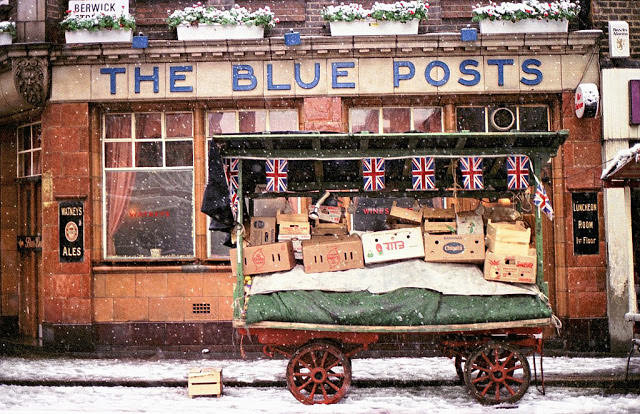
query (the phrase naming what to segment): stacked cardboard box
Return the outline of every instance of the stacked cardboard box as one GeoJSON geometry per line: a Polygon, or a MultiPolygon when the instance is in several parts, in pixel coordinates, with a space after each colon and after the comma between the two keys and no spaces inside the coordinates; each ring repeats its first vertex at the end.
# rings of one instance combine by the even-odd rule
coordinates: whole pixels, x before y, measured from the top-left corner
{"type": "Polygon", "coordinates": [[[484,266],[484,277],[488,280],[534,284],[536,280],[536,269],[537,261],[535,249],[530,248],[531,229],[525,226],[524,222],[499,222],[495,223],[489,220],[487,224],[487,231],[486,242],[488,249],[484,266]]]}
{"type": "Polygon", "coordinates": [[[431,234],[425,233],[424,237],[425,253],[425,261],[432,262],[449,262],[472,263],[482,263],[485,258],[485,247],[483,235],[475,234],[457,235],[459,234],[431,234]]]}
{"type": "Polygon", "coordinates": [[[522,255],[523,256],[528,255],[531,233],[531,229],[526,227],[523,222],[519,221],[514,223],[508,222],[501,222],[495,223],[489,220],[487,224],[486,246],[492,253],[522,255]]]}
{"type": "MultiPolygon", "coordinates": [[[[247,275],[267,273],[291,270],[295,265],[295,261],[292,242],[289,241],[255,246],[243,247],[243,274],[247,275]]],[[[233,274],[237,275],[237,249],[230,249],[230,258],[233,274]]]]}
{"type": "Polygon", "coordinates": [[[422,211],[424,220],[423,228],[425,233],[433,234],[436,233],[455,233],[457,228],[455,211],[453,208],[443,209],[424,207],[422,211]]]}
{"type": "Polygon", "coordinates": [[[364,233],[361,235],[362,241],[365,263],[376,263],[397,260],[424,257],[424,246],[421,231],[419,227],[408,228],[364,233]]]}
{"type": "Polygon", "coordinates": [[[304,272],[309,273],[328,272],[359,268],[363,268],[364,266],[362,243],[359,237],[355,236],[337,237],[330,236],[313,238],[302,243],[302,248],[304,267],[304,272]]]}

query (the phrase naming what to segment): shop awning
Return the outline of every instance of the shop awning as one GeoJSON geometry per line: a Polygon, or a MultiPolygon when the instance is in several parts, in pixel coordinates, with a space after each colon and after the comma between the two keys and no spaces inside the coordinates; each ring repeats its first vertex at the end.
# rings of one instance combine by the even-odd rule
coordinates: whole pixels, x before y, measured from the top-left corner
{"type": "Polygon", "coordinates": [[[603,171],[601,178],[605,184],[605,187],[609,187],[640,186],[640,144],[636,144],[634,147],[618,152],[614,158],[606,167],[603,171]]]}

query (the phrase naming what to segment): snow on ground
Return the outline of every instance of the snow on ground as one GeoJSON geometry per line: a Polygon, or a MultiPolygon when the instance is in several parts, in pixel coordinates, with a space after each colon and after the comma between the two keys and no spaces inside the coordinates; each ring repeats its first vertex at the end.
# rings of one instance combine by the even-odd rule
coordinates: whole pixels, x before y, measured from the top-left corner
{"type": "Polygon", "coordinates": [[[640,407],[638,394],[604,395],[601,390],[584,388],[560,388],[548,389],[545,396],[531,388],[517,405],[502,407],[484,407],[467,394],[463,386],[395,388],[365,388],[351,387],[346,396],[337,404],[326,406],[303,406],[284,388],[257,388],[247,387],[237,388],[225,387],[222,398],[189,398],[185,388],[69,387],[38,387],[0,386],[0,411],[7,413],[139,413],[173,414],[177,412],[190,413],[273,413],[328,414],[361,413],[374,414],[391,413],[395,414],[414,413],[463,413],[467,414],[506,413],[582,414],[599,413],[637,413],[640,407]]]}
{"type": "MultiPolygon", "coordinates": [[[[0,361],[0,380],[54,380],[99,381],[108,379],[135,381],[145,380],[154,381],[185,381],[190,368],[218,367],[223,369],[223,380],[244,382],[263,381],[284,381],[287,361],[283,359],[233,360],[219,360],[209,359],[193,360],[171,359],[91,359],[3,357],[0,361]]],[[[400,357],[390,358],[352,359],[352,372],[354,380],[368,380],[380,378],[387,380],[453,380],[457,378],[452,360],[445,357],[435,357],[417,358],[400,357]]],[[[626,367],[626,357],[588,358],[544,357],[544,372],[547,377],[563,375],[590,375],[613,376],[624,375],[626,367]]],[[[636,353],[631,361],[630,372],[640,374],[640,356],[636,353]]],[[[532,359],[529,360],[533,374],[532,359]]],[[[536,362],[539,371],[539,358],[536,362]]]]}

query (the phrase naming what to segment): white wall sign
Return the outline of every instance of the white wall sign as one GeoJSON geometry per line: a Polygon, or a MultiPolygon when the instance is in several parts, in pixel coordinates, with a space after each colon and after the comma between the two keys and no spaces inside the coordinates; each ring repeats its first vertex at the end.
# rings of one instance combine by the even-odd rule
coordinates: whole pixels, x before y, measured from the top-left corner
{"type": "Polygon", "coordinates": [[[115,15],[128,14],[129,12],[129,0],[69,0],[68,10],[77,16],[88,17],[92,17],[102,13],[115,15]]]}
{"type": "Polygon", "coordinates": [[[609,43],[609,52],[611,58],[622,58],[630,56],[629,41],[629,26],[627,22],[623,21],[611,21],[608,23],[609,43]]]}
{"type": "Polygon", "coordinates": [[[599,94],[598,87],[592,83],[585,83],[578,86],[575,93],[575,106],[576,116],[579,118],[593,118],[597,115],[599,106],[599,94]]]}

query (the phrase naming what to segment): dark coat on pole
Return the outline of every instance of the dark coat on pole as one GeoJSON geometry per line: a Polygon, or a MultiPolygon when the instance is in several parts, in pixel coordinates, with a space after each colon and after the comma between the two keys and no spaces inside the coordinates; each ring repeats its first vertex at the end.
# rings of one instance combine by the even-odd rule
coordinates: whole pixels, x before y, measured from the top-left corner
{"type": "Polygon", "coordinates": [[[219,231],[230,232],[234,225],[235,219],[230,204],[230,197],[224,170],[223,162],[216,144],[213,142],[209,147],[208,180],[204,193],[201,211],[206,214],[211,218],[209,229],[219,231]]]}

